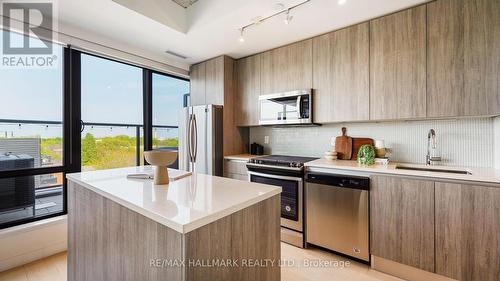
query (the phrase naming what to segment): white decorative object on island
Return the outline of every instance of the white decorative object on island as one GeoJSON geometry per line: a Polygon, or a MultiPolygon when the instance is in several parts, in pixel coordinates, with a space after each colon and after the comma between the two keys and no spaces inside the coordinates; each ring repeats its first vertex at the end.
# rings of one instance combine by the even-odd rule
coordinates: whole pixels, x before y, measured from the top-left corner
{"type": "Polygon", "coordinates": [[[150,151],[144,151],[144,156],[146,161],[150,164],[154,166],[154,183],[157,185],[161,185],[168,184],[169,182],[168,170],[167,167],[173,163],[174,163],[178,155],[177,151],[171,151],[154,150],[150,151]]]}

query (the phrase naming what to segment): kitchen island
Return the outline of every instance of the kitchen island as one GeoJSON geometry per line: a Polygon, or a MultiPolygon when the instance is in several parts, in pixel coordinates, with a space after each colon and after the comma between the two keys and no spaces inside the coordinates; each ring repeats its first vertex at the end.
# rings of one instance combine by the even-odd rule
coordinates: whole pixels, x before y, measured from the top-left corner
{"type": "Polygon", "coordinates": [[[280,187],[259,184],[200,174],[196,174],[156,187],[151,180],[126,179],[129,173],[151,173],[151,166],[76,173],[67,175],[68,185],[68,281],[93,280],[280,280],[280,187]]]}

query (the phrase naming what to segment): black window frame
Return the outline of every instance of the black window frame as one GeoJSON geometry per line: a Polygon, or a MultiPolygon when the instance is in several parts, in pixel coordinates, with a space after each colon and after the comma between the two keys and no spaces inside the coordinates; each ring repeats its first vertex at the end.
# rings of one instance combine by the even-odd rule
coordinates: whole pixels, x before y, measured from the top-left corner
{"type": "MultiPolygon", "coordinates": [[[[7,228],[56,217],[66,215],[68,207],[67,204],[67,185],[66,174],[81,172],[81,146],[83,123],[81,119],[81,54],[89,55],[142,69],[143,97],[143,125],[144,151],[151,150],[153,146],[152,102],[152,76],[155,74],[166,76],[190,82],[190,79],[154,70],[138,65],[97,54],[74,49],[69,45],[63,47],[63,116],[62,120],[63,124],[63,164],[59,166],[0,171],[0,178],[6,178],[28,176],[32,176],[55,173],[63,173],[63,211],[38,217],[34,217],[2,223],[0,225],[0,229],[7,228]]],[[[140,153],[140,134],[138,133],[137,138],[138,150],[136,162],[137,167],[141,164],[140,153]]],[[[153,126],[156,127],[172,127],[170,126],[153,126]]],[[[144,165],[148,164],[144,159],[144,165]]]]}

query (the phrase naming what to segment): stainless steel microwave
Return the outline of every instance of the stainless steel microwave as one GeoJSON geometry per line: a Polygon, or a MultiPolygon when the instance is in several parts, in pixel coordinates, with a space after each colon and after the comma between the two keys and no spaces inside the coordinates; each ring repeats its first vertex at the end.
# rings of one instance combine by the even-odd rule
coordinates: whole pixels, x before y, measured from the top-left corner
{"type": "Polygon", "coordinates": [[[259,125],[302,124],[312,124],[312,92],[310,88],[306,90],[299,90],[287,92],[264,95],[259,96],[259,125]]]}

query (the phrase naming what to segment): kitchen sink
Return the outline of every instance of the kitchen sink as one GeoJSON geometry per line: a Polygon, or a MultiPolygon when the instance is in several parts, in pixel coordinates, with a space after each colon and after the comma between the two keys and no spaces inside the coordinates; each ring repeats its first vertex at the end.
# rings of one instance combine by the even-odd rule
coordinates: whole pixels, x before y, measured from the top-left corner
{"type": "Polygon", "coordinates": [[[398,165],[397,164],[396,169],[412,170],[421,171],[431,172],[450,173],[458,174],[473,175],[470,171],[458,169],[451,169],[442,167],[442,168],[423,167],[413,166],[398,165]]]}

